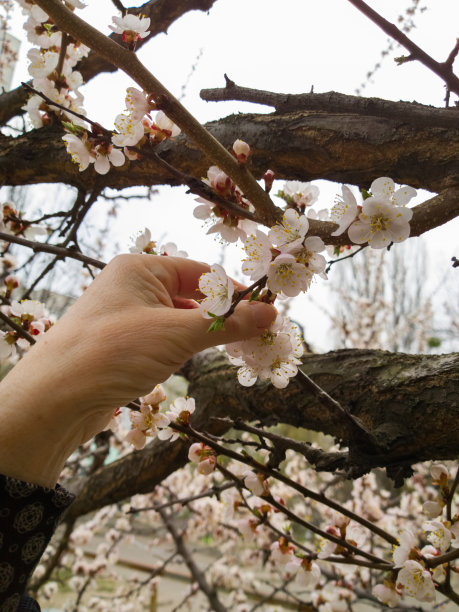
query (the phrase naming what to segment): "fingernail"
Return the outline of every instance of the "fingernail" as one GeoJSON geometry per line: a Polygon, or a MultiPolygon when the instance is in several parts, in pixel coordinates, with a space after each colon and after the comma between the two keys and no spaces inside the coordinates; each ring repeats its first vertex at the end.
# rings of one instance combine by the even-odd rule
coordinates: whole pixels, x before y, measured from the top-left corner
{"type": "Polygon", "coordinates": [[[249,302],[250,313],[251,312],[257,328],[267,328],[274,320],[276,315],[276,311],[274,307],[268,304],[263,303],[259,302],[249,302]]]}

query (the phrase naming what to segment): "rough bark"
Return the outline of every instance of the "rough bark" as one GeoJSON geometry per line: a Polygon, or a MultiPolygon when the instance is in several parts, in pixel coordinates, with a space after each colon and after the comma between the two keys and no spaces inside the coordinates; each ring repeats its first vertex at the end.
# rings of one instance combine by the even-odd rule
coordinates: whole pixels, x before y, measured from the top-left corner
{"type": "MultiPolygon", "coordinates": [[[[429,459],[448,459],[456,457],[459,451],[459,354],[441,355],[411,355],[365,350],[341,350],[322,355],[307,355],[302,369],[308,374],[339,402],[348,406],[353,414],[361,419],[379,445],[370,455],[357,439],[347,420],[318,404],[316,399],[305,392],[299,380],[295,379],[285,390],[277,390],[268,384],[258,384],[252,388],[241,388],[224,355],[214,348],[194,357],[182,371],[190,381],[189,394],[196,398],[197,409],[192,422],[196,428],[219,434],[225,432],[225,424],[212,422],[212,417],[227,417],[249,421],[258,421],[265,425],[284,423],[329,434],[350,448],[342,468],[355,478],[376,466],[385,467],[397,481],[409,472],[409,466],[416,462],[429,459]]],[[[149,492],[168,475],[187,462],[185,444],[179,440],[172,444],[156,441],[141,451],[135,452],[100,470],[84,483],[79,483],[80,490],[76,501],[70,511],[71,516],[78,516],[110,503],[115,503],[134,494],[149,492]]]]}
{"type": "MultiPolygon", "coordinates": [[[[159,33],[166,32],[170,25],[184,14],[192,10],[208,11],[216,0],[173,0],[150,0],[140,7],[130,9],[129,12],[150,18],[150,35],[142,41],[137,43],[137,50],[159,33]]],[[[0,125],[4,124],[16,115],[21,113],[21,108],[26,102],[29,94],[23,87],[19,87],[0,96],[0,125]]],[[[83,59],[75,68],[81,73],[85,83],[99,74],[106,72],[115,72],[117,67],[91,51],[87,58],[83,59]]],[[[113,34],[109,36],[116,42],[124,46],[121,35],[113,34]]],[[[114,9],[113,14],[117,13],[114,9]]]]}
{"type": "MultiPolygon", "coordinates": [[[[259,179],[267,168],[273,169],[278,177],[302,180],[325,179],[367,187],[378,176],[390,176],[397,182],[427,189],[436,192],[459,184],[459,128],[427,126],[422,127],[400,119],[354,114],[332,114],[321,112],[299,110],[285,114],[247,115],[232,116],[205,125],[209,131],[228,148],[241,134],[252,147],[252,170],[259,179]]],[[[0,137],[0,179],[2,183],[14,185],[42,182],[62,182],[81,187],[90,187],[102,183],[115,189],[136,185],[177,184],[177,179],[152,160],[145,159],[140,162],[128,162],[121,168],[112,168],[108,175],[101,177],[91,168],[80,173],[67,154],[58,128],[42,128],[17,137],[0,137]]],[[[158,150],[167,161],[182,171],[199,178],[206,173],[210,161],[185,137],[181,136],[174,141],[163,144],[158,150]]]]}

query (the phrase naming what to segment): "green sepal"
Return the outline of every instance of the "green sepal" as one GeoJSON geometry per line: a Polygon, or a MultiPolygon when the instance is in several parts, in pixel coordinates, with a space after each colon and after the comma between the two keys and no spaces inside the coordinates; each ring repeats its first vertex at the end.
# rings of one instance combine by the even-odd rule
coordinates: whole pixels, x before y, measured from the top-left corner
{"type": "Polygon", "coordinates": [[[86,130],[86,129],[71,122],[61,121],[63,122],[61,122],[64,128],[71,133],[76,135],[78,136],[87,131],[86,130]]]}
{"type": "Polygon", "coordinates": [[[255,301],[259,301],[260,292],[260,288],[258,288],[253,291],[252,291],[250,296],[249,298],[249,302],[255,301]]]}
{"type": "Polygon", "coordinates": [[[371,197],[373,197],[372,196],[371,192],[367,191],[366,189],[362,188],[361,191],[361,195],[362,193],[363,200],[365,200],[371,197]]]}
{"type": "Polygon", "coordinates": [[[224,330],[225,319],[223,316],[219,316],[215,315],[211,312],[206,313],[214,319],[210,325],[207,331],[207,332],[211,332],[215,331],[224,330]]]}

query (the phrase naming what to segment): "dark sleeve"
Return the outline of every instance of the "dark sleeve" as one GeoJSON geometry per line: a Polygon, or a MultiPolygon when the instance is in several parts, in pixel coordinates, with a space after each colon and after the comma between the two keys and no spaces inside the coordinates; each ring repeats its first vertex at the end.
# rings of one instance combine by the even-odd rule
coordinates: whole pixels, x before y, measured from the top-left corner
{"type": "Polygon", "coordinates": [[[72,502],[75,496],[57,484],[55,489],[50,489],[4,476],[0,474],[0,612],[17,612],[17,610],[35,610],[25,607],[25,598],[21,601],[27,582],[53,534],[63,512],[72,502]]]}

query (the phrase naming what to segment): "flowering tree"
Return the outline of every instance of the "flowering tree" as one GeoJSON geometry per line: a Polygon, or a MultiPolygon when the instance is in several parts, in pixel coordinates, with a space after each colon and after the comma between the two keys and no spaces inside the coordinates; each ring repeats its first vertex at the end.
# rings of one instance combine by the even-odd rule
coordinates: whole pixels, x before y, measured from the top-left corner
{"type": "MultiPolygon", "coordinates": [[[[395,493],[421,460],[452,460],[458,455],[458,355],[411,355],[352,349],[322,355],[306,354],[298,327],[280,314],[263,337],[226,346],[226,355],[215,349],[198,354],[178,372],[188,381],[188,398],[180,397],[167,407],[161,386],[129,405],[129,430],[116,413],[111,433],[104,431],[70,460],[62,478],[79,492],[65,519],[65,528],[42,562],[30,588],[50,598],[62,567],[72,568],[75,610],[113,608],[113,600],[86,597],[97,575],[113,572],[120,545],[140,515],[163,532],[163,543],[173,542],[171,555],[133,588],[120,587],[115,596],[118,609],[135,610],[156,590],[156,577],[180,554],[194,581],[185,602],[202,592],[211,610],[269,608],[276,599],[322,612],[348,610],[362,597],[375,606],[409,609],[442,596],[459,603],[453,580],[459,549],[459,519],[453,499],[459,479],[452,463],[418,466],[409,491],[395,493]],[[196,563],[192,548],[208,533],[222,547],[220,559],[204,572],[196,563]],[[107,524],[111,525],[93,563],[87,562],[79,546],[107,524]],[[335,442],[321,448],[291,430],[299,427],[331,435],[335,442]],[[176,507],[186,508],[187,528],[177,524],[176,507]],[[116,462],[104,465],[111,445],[122,455],[116,462]],[[94,518],[75,528],[77,518],[98,510],[94,518]],[[346,478],[352,481],[349,499],[342,496],[346,478]],[[287,432],[270,430],[270,425],[292,426],[287,432]],[[255,578],[254,567],[263,567],[264,578],[255,578]],[[227,568],[234,557],[238,560],[234,573],[227,568]],[[393,483],[383,480],[382,467],[393,483]]],[[[241,269],[250,287],[237,286],[216,263],[200,279],[202,316],[209,319],[209,331],[220,329],[242,298],[277,303],[307,291],[334,266],[364,249],[380,252],[447,222],[459,215],[457,111],[332,93],[288,95],[243,88],[226,78],[226,88],[201,92],[205,100],[245,100],[275,107],[273,115],[242,115],[203,127],[137,58],[135,51],[189,9],[209,10],[215,0],[150,1],[127,12],[118,0],[110,37],[103,36],[75,13],[84,6],[79,0],[18,0],[27,17],[31,82],[0,96],[0,121],[5,124],[25,110],[32,127],[12,135],[7,126],[0,140],[2,182],[11,186],[58,181],[77,187],[77,196],[70,209],[49,212],[34,220],[5,201],[2,224],[4,286],[0,356],[14,361],[53,324],[40,303],[16,300],[19,282],[14,272],[11,244],[54,256],[38,275],[42,279],[61,259],[78,260],[93,276],[105,263],[80,249],[79,232],[87,214],[105,188],[185,184],[200,200],[194,214],[226,242],[242,241],[244,251],[241,269]],[[115,132],[86,116],[80,86],[105,71],[121,69],[138,84],[126,90],[126,110],[114,118],[115,132]],[[312,206],[319,198],[318,188],[307,181],[319,178],[359,186],[360,194],[343,184],[333,208],[317,212],[312,206]],[[417,187],[438,193],[416,207],[408,207],[417,187]],[[270,196],[275,178],[284,179],[278,207],[270,196]]],[[[411,53],[398,61],[418,60],[445,81],[447,103],[459,93],[459,80],[452,71],[459,44],[443,63],[437,62],[361,0],[349,0],[411,53]]],[[[137,239],[130,251],[150,255],[185,256],[170,242],[159,247],[147,228],[137,239]]],[[[27,299],[37,279],[22,294],[27,299]]]]}

